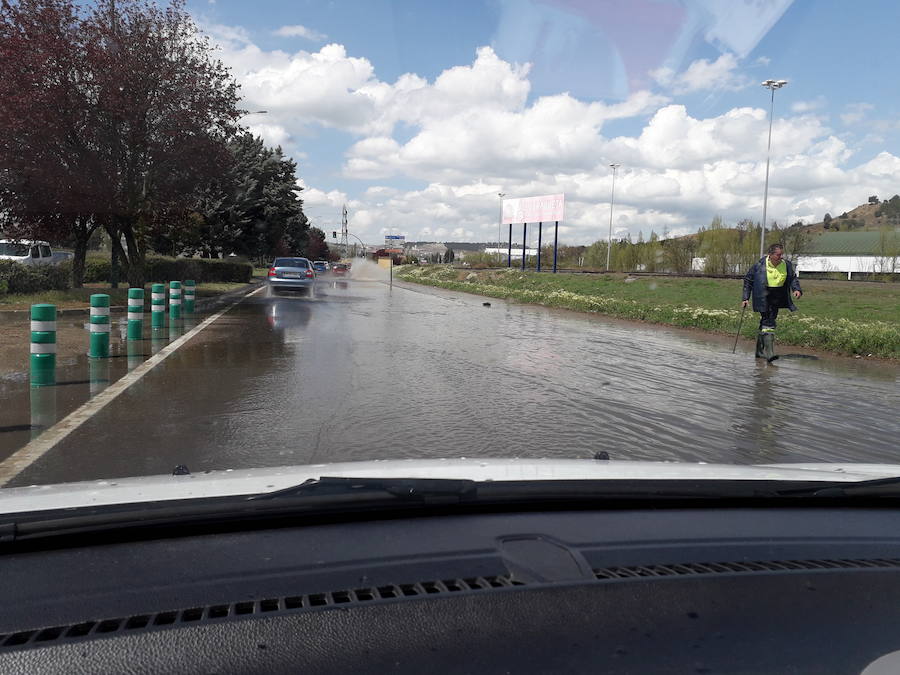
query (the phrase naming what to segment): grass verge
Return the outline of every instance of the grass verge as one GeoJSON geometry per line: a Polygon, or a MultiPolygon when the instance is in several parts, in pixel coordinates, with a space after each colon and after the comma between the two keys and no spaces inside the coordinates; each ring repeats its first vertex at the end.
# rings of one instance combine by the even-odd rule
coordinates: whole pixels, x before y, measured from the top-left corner
{"type": "MultiPolygon", "coordinates": [[[[395,275],[401,280],[517,301],[661,324],[693,328],[734,335],[740,319],[741,280],[659,277],[629,277],[623,274],[587,275],[539,273],[514,269],[483,271],[460,270],[444,266],[404,266],[395,275]]],[[[782,310],[778,323],[778,342],[787,344],[842,353],[900,359],[900,285],[857,282],[802,281],[804,296],[797,303],[798,313],[782,310]]],[[[741,333],[746,338],[755,338],[759,317],[748,309],[741,333]]]]}
{"type": "MultiPolygon", "coordinates": [[[[54,304],[60,309],[88,308],[91,294],[104,293],[110,295],[110,306],[123,306],[127,304],[127,284],[115,289],[110,288],[108,283],[85,284],[84,288],[41,292],[33,294],[8,294],[0,295],[0,310],[28,310],[32,304],[43,303],[54,304]]],[[[196,285],[196,298],[200,298],[220,295],[236,289],[248,286],[248,284],[233,282],[210,282],[196,285]]],[[[149,307],[151,284],[146,284],[145,289],[145,307],[149,307]]]]}

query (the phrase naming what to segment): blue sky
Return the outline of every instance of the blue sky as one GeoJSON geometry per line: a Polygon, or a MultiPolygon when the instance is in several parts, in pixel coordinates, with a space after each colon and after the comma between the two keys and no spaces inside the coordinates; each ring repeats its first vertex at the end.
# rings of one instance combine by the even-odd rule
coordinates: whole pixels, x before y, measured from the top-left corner
{"type": "Polygon", "coordinates": [[[497,237],[498,192],[519,196],[565,192],[567,204],[563,243],[588,243],[604,235],[609,216],[610,162],[623,164],[616,185],[616,235],[692,231],[720,214],[727,222],[761,217],[769,97],[758,82],[772,77],[791,81],[776,94],[769,215],[780,222],[819,220],[826,211],[841,213],[875,194],[887,197],[900,191],[893,178],[900,171],[898,97],[891,77],[900,51],[894,38],[897,10],[891,2],[660,0],[463,0],[449,4],[421,1],[197,0],[187,5],[199,24],[222,48],[222,57],[242,84],[246,110],[268,109],[269,114],[246,117],[247,126],[298,159],[307,213],[326,230],[338,220],[342,202],[350,205],[351,230],[373,244],[392,232],[414,239],[486,241],[497,237]]]}

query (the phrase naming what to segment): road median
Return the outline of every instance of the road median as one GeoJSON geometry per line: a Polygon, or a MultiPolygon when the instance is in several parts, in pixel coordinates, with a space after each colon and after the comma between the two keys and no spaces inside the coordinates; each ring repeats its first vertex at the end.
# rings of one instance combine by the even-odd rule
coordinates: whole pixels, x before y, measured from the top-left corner
{"type": "MultiPolygon", "coordinates": [[[[624,274],[590,275],[558,275],[508,268],[504,270],[471,270],[435,265],[400,267],[396,276],[405,281],[516,301],[666,325],[693,328],[710,332],[734,335],[739,323],[741,284],[738,280],[694,278],[631,277],[624,274]]],[[[778,343],[865,357],[900,359],[900,288],[893,284],[846,283],[804,281],[805,297],[798,302],[800,311],[791,315],[787,310],[779,318],[778,343]]],[[[756,340],[756,320],[747,318],[741,331],[743,338],[756,340]]]]}

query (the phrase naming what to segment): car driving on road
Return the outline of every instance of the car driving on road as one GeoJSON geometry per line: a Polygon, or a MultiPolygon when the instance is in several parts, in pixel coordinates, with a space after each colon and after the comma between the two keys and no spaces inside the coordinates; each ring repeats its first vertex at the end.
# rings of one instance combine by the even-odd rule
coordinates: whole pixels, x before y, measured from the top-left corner
{"type": "Polygon", "coordinates": [[[312,263],[307,258],[276,258],[273,262],[267,276],[268,287],[270,295],[277,295],[284,291],[304,292],[310,296],[315,296],[316,276],[312,263]]]}

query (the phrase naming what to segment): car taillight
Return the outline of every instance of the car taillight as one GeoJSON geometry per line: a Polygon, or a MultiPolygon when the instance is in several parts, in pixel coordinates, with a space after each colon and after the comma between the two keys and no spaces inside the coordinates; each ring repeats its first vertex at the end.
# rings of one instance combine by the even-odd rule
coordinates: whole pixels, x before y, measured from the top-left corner
{"type": "Polygon", "coordinates": [[[269,269],[268,273],[268,277],[271,277],[276,276],[276,271],[275,267],[273,267],[269,269]]]}
{"type": "Polygon", "coordinates": [[[310,269],[308,269],[306,273],[307,278],[311,278],[314,277],[314,274],[312,270],[310,269]]]}

